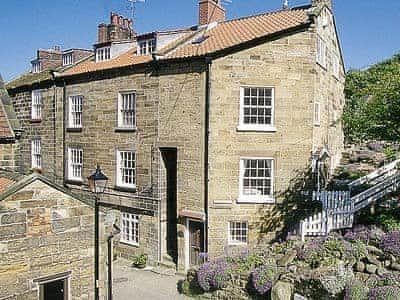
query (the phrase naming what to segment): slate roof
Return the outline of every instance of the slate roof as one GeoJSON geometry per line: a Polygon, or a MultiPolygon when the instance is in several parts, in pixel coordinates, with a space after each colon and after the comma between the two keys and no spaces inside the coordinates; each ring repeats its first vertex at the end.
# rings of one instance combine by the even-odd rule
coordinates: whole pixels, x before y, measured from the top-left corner
{"type": "Polygon", "coordinates": [[[8,140],[12,140],[16,137],[18,137],[21,131],[21,126],[13,108],[12,103],[4,84],[4,83],[2,78],[0,74],[0,141],[8,140]]]}
{"type": "MultiPolygon", "coordinates": [[[[211,55],[258,39],[278,34],[304,26],[311,24],[311,22],[308,11],[311,6],[303,6],[305,7],[294,8],[290,10],[282,10],[221,22],[214,27],[208,30],[206,26],[202,26],[194,29],[181,37],[156,53],[160,60],[192,58],[211,55]],[[193,43],[193,41],[203,36],[206,38],[200,43],[193,43]]],[[[86,73],[147,63],[153,60],[152,56],[139,56],[135,55],[136,49],[131,50],[111,60],[97,63],[92,60],[80,63],[63,72],[61,76],[68,76],[86,73]]]]}

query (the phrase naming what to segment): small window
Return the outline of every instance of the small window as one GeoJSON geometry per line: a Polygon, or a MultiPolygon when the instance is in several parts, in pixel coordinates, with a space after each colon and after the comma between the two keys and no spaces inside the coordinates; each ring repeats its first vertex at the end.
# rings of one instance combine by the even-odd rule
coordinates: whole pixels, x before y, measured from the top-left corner
{"type": "Polygon", "coordinates": [[[121,128],[128,128],[132,129],[135,128],[136,124],[135,110],[136,94],[135,92],[126,92],[122,93],[119,93],[118,102],[118,127],[121,128]]]}
{"type": "Polygon", "coordinates": [[[42,116],[42,91],[40,90],[35,90],[33,91],[32,92],[32,99],[31,118],[33,120],[41,120],[42,116]]]}
{"type": "Polygon", "coordinates": [[[146,55],[147,53],[147,41],[141,41],[143,42],[139,42],[139,51],[140,55],[146,55]]]}
{"type": "Polygon", "coordinates": [[[233,245],[242,244],[247,244],[248,242],[248,222],[244,221],[231,221],[233,222],[229,222],[229,244],[233,245]]]}
{"type": "Polygon", "coordinates": [[[240,168],[240,189],[239,202],[262,203],[270,203],[274,201],[273,196],[273,159],[267,158],[247,158],[241,159],[240,168]]]}
{"type": "Polygon", "coordinates": [[[135,175],[136,177],[135,171],[136,173],[135,166],[136,162],[135,151],[117,151],[117,186],[121,187],[132,188],[136,187],[135,175]]]}
{"type": "Polygon", "coordinates": [[[40,138],[35,138],[37,139],[32,139],[31,144],[31,165],[33,169],[41,169],[42,167],[41,145],[41,141],[40,138]]]}
{"type": "Polygon", "coordinates": [[[324,67],[326,67],[326,55],[327,49],[325,41],[319,36],[317,38],[317,57],[316,59],[318,64],[319,64],[324,67]]]}
{"type": "Polygon", "coordinates": [[[71,52],[69,53],[63,54],[63,66],[65,66],[72,65],[73,63],[73,53],[71,52]]]}
{"type": "Polygon", "coordinates": [[[121,242],[137,246],[139,245],[139,216],[134,214],[123,212],[125,213],[121,213],[121,233],[120,240],[121,242]]]}
{"type": "Polygon", "coordinates": [[[111,50],[110,46],[106,46],[108,47],[104,47],[96,49],[96,62],[106,61],[111,59],[111,50]]]}
{"type": "Polygon", "coordinates": [[[335,78],[339,79],[340,71],[340,61],[337,55],[333,55],[332,62],[332,73],[335,78]]]}
{"type": "Polygon", "coordinates": [[[315,125],[319,126],[320,124],[320,108],[321,106],[319,102],[315,102],[314,105],[314,125],[315,125]]]}
{"type": "Polygon", "coordinates": [[[69,123],[68,121],[69,128],[82,128],[82,110],[83,96],[73,96],[69,97],[69,123]]]}
{"type": "Polygon", "coordinates": [[[273,128],[274,123],[273,117],[274,111],[274,88],[258,87],[242,87],[240,93],[240,100],[241,104],[240,113],[240,124],[238,128],[239,130],[272,131],[276,130],[273,128]]]}
{"type": "Polygon", "coordinates": [[[148,42],[148,53],[150,54],[156,51],[156,39],[150,39],[148,42]]]}
{"type": "Polygon", "coordinates": [[[40,73],[41,71],[41,62],[39,61],[35,61],[37,62],[33,62],[32,65],[32,73],[40,73]]]}
{"type": "Polygon", "coordinates": [[[83,160],[83,150],[78,148],[68,148],[68,179],[71,180],[78,181],[82,181],[83,160]]]}

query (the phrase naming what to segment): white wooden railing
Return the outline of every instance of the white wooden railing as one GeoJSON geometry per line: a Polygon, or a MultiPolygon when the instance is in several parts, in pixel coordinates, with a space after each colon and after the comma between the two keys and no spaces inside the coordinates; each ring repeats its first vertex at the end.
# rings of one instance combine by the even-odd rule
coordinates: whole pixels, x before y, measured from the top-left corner
{"type": "Polygon", "coordinates": [[[397,160],[373,172],[354,181],[349,184],[349,190],[363,184],[372,184],[373,186],[362,192],[352,197],[350,195],[350,191],[331,191],[313,192],[313,201],[319,201],[322,205],[322,211],[301,221],[300,224],[300,232],[302,240],[307,236],[318,236],[327,235],[332,230],[334,230],[353,227],[354,214],[361,209],[395,191],[400,187],[400,171],[396,168],[400,161],[397,160]]]}

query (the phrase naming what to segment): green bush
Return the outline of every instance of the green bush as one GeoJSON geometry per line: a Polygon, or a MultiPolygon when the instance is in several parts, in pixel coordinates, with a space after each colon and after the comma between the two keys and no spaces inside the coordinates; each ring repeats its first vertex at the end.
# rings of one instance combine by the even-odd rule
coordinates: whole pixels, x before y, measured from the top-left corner
{"type": "Polygon", "coordinates": [[[369,291],[365,284],[357,280],[355,280],[346,286],[344,300],[367,300],[368,298],[368,293],[369,291]]]}

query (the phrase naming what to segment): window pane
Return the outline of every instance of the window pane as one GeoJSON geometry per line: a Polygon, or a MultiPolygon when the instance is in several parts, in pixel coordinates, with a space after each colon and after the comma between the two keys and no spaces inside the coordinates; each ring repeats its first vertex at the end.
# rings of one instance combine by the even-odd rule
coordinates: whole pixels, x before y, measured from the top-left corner
{"type": "Polygon", "coordinates": [[[243,109],[243,123],[247,124],[272,125],[272,88],[244,88],[243,109]]]}

